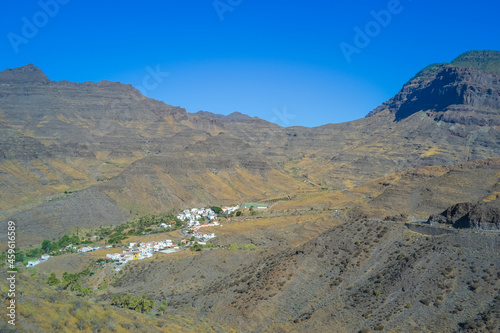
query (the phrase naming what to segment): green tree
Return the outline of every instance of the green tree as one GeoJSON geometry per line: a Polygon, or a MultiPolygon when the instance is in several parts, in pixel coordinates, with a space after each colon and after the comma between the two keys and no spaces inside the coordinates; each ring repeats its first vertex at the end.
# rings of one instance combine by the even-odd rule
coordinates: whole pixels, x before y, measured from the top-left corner
{"type": "Polygon", "coordinates": [[[202,251],[203,247],[203,245],[199,244],[195,244],[194,246],[190,247],[190,251],[202,251]]]}
{"type": "Polygon", "coordinates": [[[150,299],[151,300],[147,300],[144,302],[143,311],[143,312],[148,313],[152,310],[155,304],[154,300],[150,299]]]}
{"type": "Polygon", "coordinates": [[[134,310],[138,309],[138,308],[140,305],[140,298],[137,296],[135,296],[130,302],[128,305],[128,308],[134,310]]]}
{"type": "Polygon", "coordinates": [[[27,257],[25,253],[21,251],[17,251],[16,253],[15,251],[15,261],[18,262],[23,262],[28,259],[27,258],[27,257]]]}
{"type": "Polygon", "coordinates": [[[59,278],[58,280],[54,272],[53,271],[47,281],[48,284],[52,286],[58,285],[60,282],[59,278]]]}
{"type": "Polygon", "coordinates": [[[127,294],[123,296],[122,295],[120,303],[121,307],[127,307],[127,309],[131,301],[131,295],[129,294],[127,294]]]}
{"type": "Polygon", "coordinates": [[[36,258],[44,254],[44,250],[41,248],[34,248],[36,249],[32,249],[27,252],[27,257],[32,258],[36,258]]]}
{"type": "Polygon", "coordinates": [[[217,206],[213,206],[209,208],[212,210],[217,214],[221,213],[222,212],[222,208],[217,206]]]}
{"type": "Polygon", "coordinates": [[[242,212],[238,210],[236,213],[236,217],[237,215],[238,217],[242,215],[242,212]]]}
{"type": "Polygon", "coordinates": [[[158,311],[161,312],[162,315],[164,315],[166,310],[167,304],[165,301],[162,301],[160,304],[159,308],[158,306],[158,311]]]}
{"type": "Polygon", "coordinates": [[[51,249],[52,245],[51,241],[47,240],[44,240],[41,245],[41,248],[46,252],[44,253],[49,253],[51,249]]]}

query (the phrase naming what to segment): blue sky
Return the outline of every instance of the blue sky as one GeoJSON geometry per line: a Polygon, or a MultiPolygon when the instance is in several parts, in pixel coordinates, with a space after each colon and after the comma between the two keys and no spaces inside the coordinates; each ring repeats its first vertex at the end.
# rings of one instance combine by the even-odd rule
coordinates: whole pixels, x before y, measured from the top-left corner
{"type": "Polygon", "coordinates": [[[52,0],[32,1],[4,0],[0,20],[0,69],[17,67],[31,63],[41,68],[51,80],[88,81],[112,80],[134,85],[146,95],[194,112],[201,110],[225,114],[238,111],[286,126],[312,126],[349,121],[363,117],[371,110],[397,93],[404,83],[419,70],[431,63],[451,61],[462,52],[473,49],[500,49],[499,1],[452,1],[408,0],[335,2],[322,0],[300,1],[229,0],[153,1],[102,1],[52,0]]]}

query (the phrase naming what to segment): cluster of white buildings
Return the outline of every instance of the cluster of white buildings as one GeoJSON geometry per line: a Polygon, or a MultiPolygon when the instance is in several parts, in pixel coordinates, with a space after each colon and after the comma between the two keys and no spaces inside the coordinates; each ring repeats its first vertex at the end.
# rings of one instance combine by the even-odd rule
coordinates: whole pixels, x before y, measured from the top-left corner
{"type": "Polygon", "coordinates": [[[212,209],[208,208],[204,208],[198,209],[199,208],[194,208],[190,210],[188,209],[184,210],[183,212],[177,215],[177,219],[178,218],[183,221],[187,222],[189,227],[197,225],[200,225],[199,220],[203,218],[208,220],[210,221],[215,220],[217,216],[216,214],[212,209]]]}
{"type": "MultiPolygon", "coordinates": [[[[187,222],[190,232],[197,240],[201,242],[215,237],[215,233],[205,232],[201,232],[199,229],[207,227],[220,226],[219,222],[217,220],[217,215],[212,209],[208,208],[194,208],[190,209],[187,209],[177,215],[177,218],[187,222]],[[208,223],[201,224],[200,221],[203,217],[208,223]]],[[[233,207],[221,207],[222,211],[227,214],[229,214],[235,211],[241,207],[238,205],[233,207]]]]}
{"type": "Polygon", "coordinates": [[[129,247],[123,251],[123,253],[106,254],[105,258],[109,260],[113,260],[117,263],[124,264],[131,260],[139,260],[149,258],[153,256],[153,254],[159,251],[169,249],[179,249],[179,247],[170,240],[165,240],[163,241],[156,241],[144,243],[130,243],[129,247]]]}
{"type": "Polygon", "coordinates": [[[198,241],[202,241],[210,239],[215,237],[215,234],[206,232],[207,233],[201,232],[200,233],[199,229],[207,227],[220,226],[219,222],[215,220],[215,221],[212,222],[207,224],[200,224],[193,226],[190,227],[189,230],[193,231],[193,235],[198,241]]]}

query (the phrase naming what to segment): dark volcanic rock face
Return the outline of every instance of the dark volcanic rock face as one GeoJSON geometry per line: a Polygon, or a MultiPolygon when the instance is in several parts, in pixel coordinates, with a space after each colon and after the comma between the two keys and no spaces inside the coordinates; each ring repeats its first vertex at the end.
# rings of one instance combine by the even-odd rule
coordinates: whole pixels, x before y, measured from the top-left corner
{"type": "Polygon", "coordinates": [[[429,218],[428,222],[432,224],[438,223],[449,224],[454,224],[458,221],[462,219],[469,213],[473,206],[473,204],[469,203],[458,203],[448,208],[443,212],[441,214],[433,215],[429,218]]]}
{"type": "Polygon", "coordinates": [[[468,215],[469,223],[469,228],[476,228],[488,230],[496,230],[500,229],[500,200],[496,200],[491,202],[474,206],[471,210],[468,215]]]}
{"type": "Polygon", "coordinates": [[[432,224],[437,223],[452,224],[456,228],[466,228],[488,230],[496,230],[500,229],[500,199],[485,203],[481,203],[474,205],[470,203],[459,203],[448,208],[440,214],[430,216],[428,222],[432,224]]]}
{"type": "Polygon", "coordinates": [[[496,126],[500,125],[500,75],[469,68],[461,68],[448,65],[438,65],[424,71],[406,84],[396,96],[368,114],[368,117],[388,109],[395,116],[395,120],[400,121],[420,111],[426,111],[432,118],[449,123],[456,123],[466,125],[496,126]]]}

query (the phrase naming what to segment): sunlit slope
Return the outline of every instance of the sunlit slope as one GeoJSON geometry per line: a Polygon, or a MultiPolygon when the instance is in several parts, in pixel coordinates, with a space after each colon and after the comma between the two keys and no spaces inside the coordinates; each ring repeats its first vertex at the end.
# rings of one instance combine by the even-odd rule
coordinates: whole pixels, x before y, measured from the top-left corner
{"type": "Polygon", "coordinates": [[[237,204],[246,201],[256,201],[268,198],[287,196],[310,189],[311,185],[295,179],[255,152],[250,145],[237,138],[221,134],[189,146],[185,149],[174,152],[149,156],[135,162],[111,179],[98,182],[85,190],[66,194],[10,216],[10,218],[18,222],[22,231],[19,243],[39,243],[44,239],[74,231],[78,228],[83,229],[122,223],[127,219],[146,214],[178,211],[186,208],[213,205],[237,204]]]}

